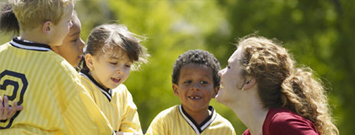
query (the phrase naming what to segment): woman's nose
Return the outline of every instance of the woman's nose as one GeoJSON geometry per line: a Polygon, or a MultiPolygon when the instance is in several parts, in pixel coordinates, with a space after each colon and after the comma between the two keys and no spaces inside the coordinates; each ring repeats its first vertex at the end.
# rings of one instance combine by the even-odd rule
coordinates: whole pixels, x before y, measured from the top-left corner
{"type": "Polygon", "coordinates": [[[226,69],[223,69],[219,71],[218,74],[221,78],[222,75],[222,72],[226,69]]]}

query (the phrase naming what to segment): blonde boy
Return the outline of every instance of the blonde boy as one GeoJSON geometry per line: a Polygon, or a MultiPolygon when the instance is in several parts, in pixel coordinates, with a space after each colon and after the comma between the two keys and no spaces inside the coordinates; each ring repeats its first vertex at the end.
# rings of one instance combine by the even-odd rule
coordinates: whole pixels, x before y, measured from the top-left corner
{"type": "Polygon", "coordinates": [[[72,24],[71,19],[74,5],[72,0],[9,0],[12,6],[22,32],[20,36],[5,44],[0,46],[0,95],[7,95],[10,104],[16,102],[23,107],[23,110],[17,112],[14,116],[9,119],[0,121],[0,134],[96,134],[111,134],[113,131],[109,123],[92,99],[89,94],[80,83],[78,75],[74,69],[65,59],[51,51],[50,47],[61,45],[72,24]]]}

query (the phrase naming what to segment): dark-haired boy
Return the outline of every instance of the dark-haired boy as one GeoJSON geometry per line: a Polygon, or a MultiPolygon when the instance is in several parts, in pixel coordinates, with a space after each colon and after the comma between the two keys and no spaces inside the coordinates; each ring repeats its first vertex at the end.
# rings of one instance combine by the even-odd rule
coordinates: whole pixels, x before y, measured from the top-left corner
{"type": "Polygon", "coordinates": [[[213,107],[209,105],[210,100],[215,97],[219,88],[220,79],[217,72],[221,69],[218,60],[213,55],[206,51],[198,50],[189,50],[179,56],[174,65],[172,77],[174,95],[178,96],[183,104],[171,107],[161,112],[154,118],[147,131],[146,135],[180,135],[184,134],[189,135],[195,134],[200,135],[235,135],[235,131],[231,123],[216,112],[213,107]]]}

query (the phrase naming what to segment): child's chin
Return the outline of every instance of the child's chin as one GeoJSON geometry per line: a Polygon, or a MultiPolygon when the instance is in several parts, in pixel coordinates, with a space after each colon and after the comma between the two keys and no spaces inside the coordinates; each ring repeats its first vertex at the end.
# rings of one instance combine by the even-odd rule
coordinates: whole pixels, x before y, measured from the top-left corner
{"type": "Polygon", "coordinates": [[[111,86],[110,89],[113,89],[119,86],[121,84],[115,84],[111,86]]]}

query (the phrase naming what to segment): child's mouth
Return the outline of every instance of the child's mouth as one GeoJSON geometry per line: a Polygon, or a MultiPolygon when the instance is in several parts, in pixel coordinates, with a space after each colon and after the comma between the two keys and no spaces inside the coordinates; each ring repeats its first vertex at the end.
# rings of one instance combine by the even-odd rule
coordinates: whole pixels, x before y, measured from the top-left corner
{"type": "Polygon", "coordinates": [[[113,78],[110,79],[115,83],[119,83],[121,79],[117,78],[119,79],[113,78]]]}
{"type": "Polygon", "coordinates": [[[199,100],[203,98],[199,96],[198,96],[188,96],[188,98],[194,100],[199,100]]]}

